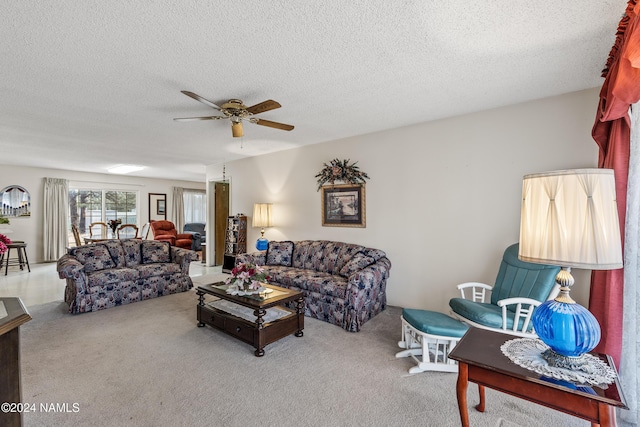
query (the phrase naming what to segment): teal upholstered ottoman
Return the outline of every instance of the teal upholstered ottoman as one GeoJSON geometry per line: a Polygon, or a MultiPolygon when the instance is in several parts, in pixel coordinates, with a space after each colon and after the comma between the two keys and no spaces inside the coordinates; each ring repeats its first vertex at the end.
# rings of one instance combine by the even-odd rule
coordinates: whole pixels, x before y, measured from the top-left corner
{"type": "Polygon", "coordinates": [[[397,358],[410,356],[417,362],[417,366],[410,368],[408,373],[417,373],[427,371],[434,371],[457,372],[458,368],[456,363],[447,356],[468,329],[467,325],[442,313],[432,311],[406,308],[402,310],[402,340],[398,342],[399,347],[406,349],[395,354],[397,358]]]}

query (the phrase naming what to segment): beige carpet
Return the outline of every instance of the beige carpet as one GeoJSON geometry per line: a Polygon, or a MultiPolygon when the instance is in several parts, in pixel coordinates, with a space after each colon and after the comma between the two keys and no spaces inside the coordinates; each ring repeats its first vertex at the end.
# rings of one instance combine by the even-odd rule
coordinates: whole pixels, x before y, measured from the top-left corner
{"type": "MultiPolygon", "coordinates": [[[[70,412],[31,412],[24,415],[25,426],[394,426],[457,426],[459,422],[455,393],[456,374],[438,373],[407,374],[412,360],[394,358],[400,333],[400,308],[391,307],[366,324],[360,333],[350,333],[330,324],[307,318],[303,338],[291,336],[267,346],[264,358],[254,357],[252,347],[209,327],[196,328],[196,293],[191,291],[92,313],[68,316],[64,303],[52,303],[28,308],[34,319],[22,327],[23,400],[28,403],[67,404],[70,412]]],[[[482,415],[470,407],[470,418],[472,426],[588,426],[587,422],[487,389],[487,411],[482,415]]],[[[477,388],[470,386],[469,406],[477,404],[477,388]]]]}

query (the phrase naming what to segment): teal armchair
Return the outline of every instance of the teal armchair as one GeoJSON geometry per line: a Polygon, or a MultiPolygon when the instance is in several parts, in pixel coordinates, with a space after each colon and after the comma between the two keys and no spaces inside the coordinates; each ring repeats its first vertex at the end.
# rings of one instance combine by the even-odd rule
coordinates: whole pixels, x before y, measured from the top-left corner
{"type": "Polygon", "coordinates": [[[561,267],[524,262],[518,259],[518,243],[508,247],[505,251],[494,286],[476,282],[463,283],[457,286],[461,293],[462,298],[454,298],[449,301],[452,316],[472,326],[525,337],[536,337],[531,322],[531,317],[536,307],[546,300],[555,297],[558,293],[559,289],[554,280],[561,267]],[[485,303],[486,297],[490,290],[491,298],[485,303]]]}

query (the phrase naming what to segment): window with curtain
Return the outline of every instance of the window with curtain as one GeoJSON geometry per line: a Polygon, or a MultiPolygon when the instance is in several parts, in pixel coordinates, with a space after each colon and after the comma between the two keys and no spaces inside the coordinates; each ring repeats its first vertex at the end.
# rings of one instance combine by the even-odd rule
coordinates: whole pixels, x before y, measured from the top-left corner
{"type": "Polygon", "coordinates": [[[138,195],[138,191],[124,191],[104,189],[87,189],[69,188],[69,210],[68,241],[71,247],[75,245],[71,226],[72,224],[77,225],[81,238],[89,237],[89,225],[94,222],[106,222],[110,220],[120,219],[123,224],[134,224],[139,226],[137,215],[138,195]]]}
{"type": "Polygon", "coordinates": [[[206,191],[202,190],[197,190],[183,189],[184,213],[184,223],[206,223],[206,210],[207,202],[206,191]]]}

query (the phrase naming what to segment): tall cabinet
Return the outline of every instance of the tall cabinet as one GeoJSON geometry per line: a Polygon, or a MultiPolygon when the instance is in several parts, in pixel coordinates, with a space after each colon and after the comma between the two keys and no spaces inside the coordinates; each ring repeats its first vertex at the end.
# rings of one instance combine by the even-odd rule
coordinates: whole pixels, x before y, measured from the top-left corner
{"type": "Polygon", "coordinates": [[[235,265],[235,259],[237,254],[246,253],[247,229],[247,217],[243,215],[237,214],[237,215],[227,217],[227,228],[225,238],[225,250],[222,271],[228,273],[232,270],[235,265]]]}

